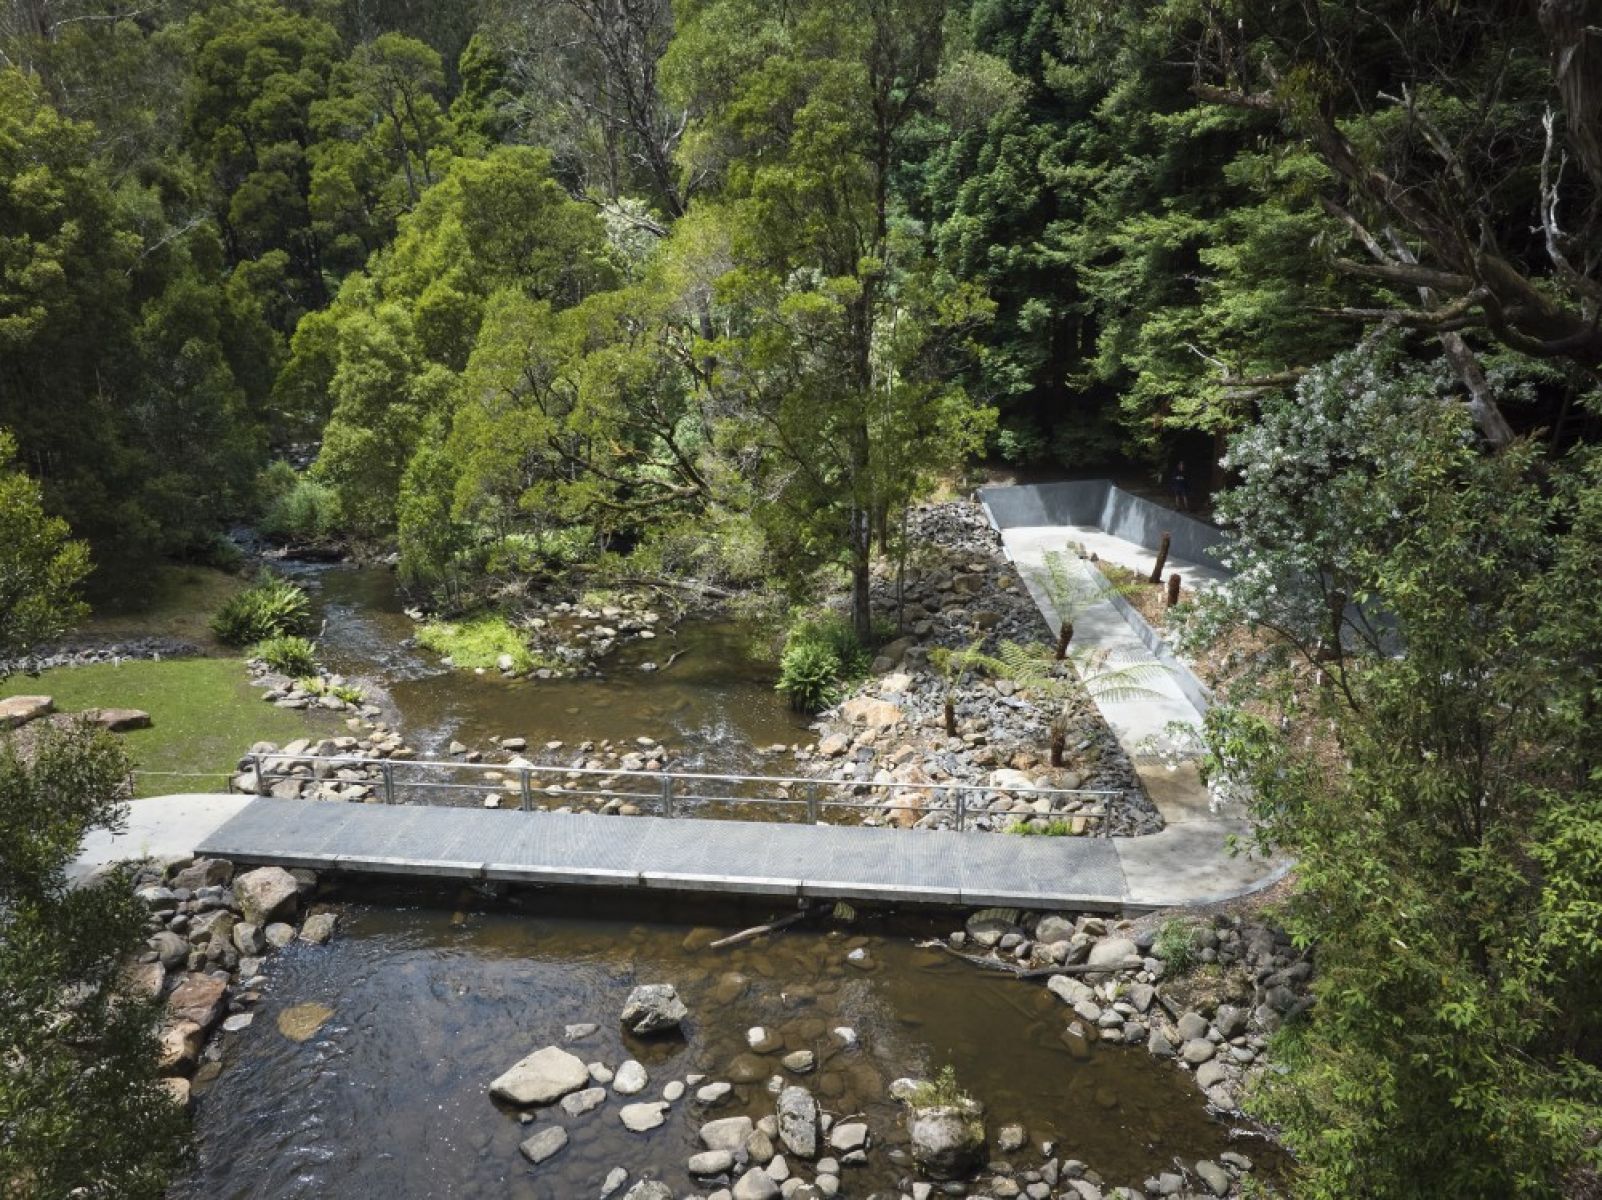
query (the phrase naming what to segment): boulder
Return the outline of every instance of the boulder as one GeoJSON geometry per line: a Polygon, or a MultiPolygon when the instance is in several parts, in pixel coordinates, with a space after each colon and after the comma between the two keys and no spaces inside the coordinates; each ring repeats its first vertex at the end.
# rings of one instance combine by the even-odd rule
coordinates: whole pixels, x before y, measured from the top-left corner
{"type": "Polygon", "coordinates": [[[868,1141],[868,1126],[863,1122],[836,1123],[830,1130],[829,1144],[832,1150],[848,1155],[854,1151],[865,1149],[868,1141]]]}
{"type": "Polygon", "coordinates": [[[644,1133],[659,1127],[665,1122],[665,1114],[670,1106],[665,1102],[658,1101],[631,1104],[623,1107],[618,1115],[626,1128],[635,1133],[644,1133]]]}
{"type": "Polygon", "coordinates": [[[167,999],[167,1007],[170,1019],[176,1022],[190,1022],[207,1031],[220,1017],[227,986],[227,978],[192,973],[183,979],[167,999]]]}
{"type": "Polygon", "coordinates": [[[331,912],[322,912],[309,917],[302,926],[299,936],[305,942],[315,945],[323,945],[329,941],[334,931],[336,923],[336,915],[331,912]]]}
{"type": "Polygon", "coordinates": [[[546,1126],[522,1142],[519,1148],[522,1153],[531,1163],[538,1165],[551,1158],[568,1144],[568,1135],[565,1129],[559,1126],[546,1126]]]}
{"type": "Polygon", "coordinates": [[[152,721],[148,712],[130,708],[94,708],[85,711],[83,716],[100,727],[112,732],[122,732],[151,727],[152,721]]]}
{"type": "Polygon", "coordinates": [[[904,719],[903,710],[891,702],[867,696],[860,696],[846,701],[840,708],[841,716],[852,725],[864,725],[870,728],[890,728],[904,719]]]}
{"type": "Polygon", "coordinates": [[[910,1149],[914,1161],[924,1173],[934,1179],[951,1180],[967,1178],[983,1160],[985,1148],[985,1134],[982,1121],[972,1104],[922,1106],[913,1110],[909,1120],[910,1149]]]}
{"type": "Polygon", "coordinates": [[[626,1029],[637,1036],[650,1036],[676,1031],[689,1012],[670,983],[639,985],[631,991],[619,1018],[626,1029]]]}
{"type": "Polygon", "coordinates": [[[692,1155],[686,1164],[690,1174],[702,1177],[719,1175],[731,1169],[735,1158],[731,1152],[720,1150],[716,1151],[706,1151],[692,1155]]]}
{"type": "Polygon", "coordinates": [[[834,732],[825,735],[817,742],[817,752],[824,757],[835,758],[845,755],[850,747],[850,739],[844,733],[834,732]]]}
{"type": "Polygon", "coordinates": [[[740,1151],[755,1127],[751,1117],[742,1115],[714,1120],[704,1124],[699,1131],[700,1142],[709,1150],[726,1150],[732,1153],[740,1151]]]}
{"type": "Polygon", "coordinates": [[[783,1088],[777,1100],[778,1136],[786,1150],[800,1158],[813,1159],[818,1153],[819,1110],[815,1099],[807,1089],[794,1085],[783,1088]]]}
{"type": "Polygon", "coordinates": [[[176,1021],[164,1026],[159,1035],[158,1070],[162,1075],[187,1074],[193,1071],[198,1059],[205,1035],[204,1030],[198,1025],[189,1021],[176,1021]]]}
{"type": "Polygon", "coordinates": [[[1140,960],[1138,949],[1133,939],[1118,937],[1110,937],[1098,941],[1090,950],[1087,961],[1090,965],[1114,970],[1127,966],[1139,964],[1140,960]]]}
{"type": "Polygon", "coordinates": [[[173,932],[166,930],[162,930],[149,939],[148,944],[157,955],[162,965],[168,968],[178,967],[186,962],[190,948],[186,940],[173,932]]]}
{"type": "Polygon", "coordinates": [[[0,729],[11,729],[43,717],[54,711],[53,699],[49,696],[35,695],[20,695],[0,699],[0,729]]]}
{"type": "Polygon", "coordinates": [[[621,1095],[634,1095],[644,1090],[648,1083],[648,1075],[643,1065],[635,1060],[627,1060],[617,1069],[613,1083],[614,1090],[621,1095]]]}
{"type": "Polygon", "coordinates": [[[224,886],[231,882],[234,872],[234,865],[226,859],[198,858],[189,866],[177,872],[171,880],[171,888],[194,891],[209,886],[224,886]]]}
{"type": "Polygon", "coordinates": [[[735,1184],[732,1192],[733,1200],[772,1200],[780,1195],[780,1186],[765,1171],[758,1167],[751,1167],[735,1184]]]}
{"type": "Polygon", "coordinates": [[[527,1056],[515,1064],[490,1084],[490,1092],[493,1097],[514,1105],[523,1106],[552,1103],[563,1096],[586,1086],[590,1080],[586,1065],[575,1056],[557,1047],[547,1046],[527,1056]]]}
{"type": "Polygon", "coordinates": [[[298,900],[298,886],[294,877],[283,868],[272,866],[249,871],[234,880],[233,889],[237,901],[246,921],[260,925],[267,925],[293,916],[298,900]]]}

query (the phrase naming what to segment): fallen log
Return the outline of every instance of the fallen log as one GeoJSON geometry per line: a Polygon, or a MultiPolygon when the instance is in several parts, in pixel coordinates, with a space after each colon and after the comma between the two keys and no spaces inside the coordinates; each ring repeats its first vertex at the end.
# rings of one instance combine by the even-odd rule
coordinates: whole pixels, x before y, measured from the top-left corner
{"type": "Polygon", "coordinates": [[[796,923],[810,915],[809,911],[803,910],[775,920],[766,924],[756,926],[708,943],[707,949],[716,950],[740,944],[774,932],[796,923]]]}

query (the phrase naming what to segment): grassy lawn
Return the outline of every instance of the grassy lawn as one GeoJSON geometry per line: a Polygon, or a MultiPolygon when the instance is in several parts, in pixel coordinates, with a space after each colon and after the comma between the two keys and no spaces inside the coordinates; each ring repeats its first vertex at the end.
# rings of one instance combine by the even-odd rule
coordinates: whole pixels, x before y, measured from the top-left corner
{"type": "Polygon", "coordinates": [[[51,695],[59,712],[72,712],[94,707],[131,707],[150,712],[153,728],[121,734],[140,771],[214,772],[210,779],[143,775],[136,780],[138,795],[223,789],[239,757],[258,739],[279,742],[344,730],[334,714],[310,715],[262,703],[259,691],[249,685],[241,658],[201,658],[158,662],[144,661],[55,669],[35,678],[19,674],[0,681],[0,697],[21,694],[51,695]]]}
{"type": "Polygon", "coordinates": [[[210,634],[209,619],[225,599],[246,587],[246,579],[209,567],[186,565],[164,565],[151,568],[141,579],[140,594],[97,600],[91,617],[75,629],[70,639],[114,640],[156,636],[176,638],[195,643],[211,653],[230,653],[210,634]]]}

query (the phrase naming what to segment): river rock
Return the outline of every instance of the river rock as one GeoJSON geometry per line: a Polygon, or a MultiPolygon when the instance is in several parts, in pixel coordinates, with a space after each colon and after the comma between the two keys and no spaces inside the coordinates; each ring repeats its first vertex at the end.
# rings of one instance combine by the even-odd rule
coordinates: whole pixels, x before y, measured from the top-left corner
{"type": "Polygon", "coordinates": [[[573,1055],[555,1046],[548,1046],[525,1057],[492,1082],[489,1089],[492,1096],[511,1104],[521,1106],[552,1103],[567,1094],[583,1088],[589,1081],[589,1073],[583,1062],[573,1055]]]}
{"type": "Polygon", "coordinates": [[[198,858],[190,865],[178,871],[171,880],[171,888],[196,891],[203,887],[227,885],[233,879],[234,869],[232,862],[224,859],[198,858]]]}
{"type": "Polygon", "coordinates": [[[1203,1181],[1214,1196],[1223,1197],[1228,1194],[1231,1181],[1227,1172],[1216,1163],[1206,1160],[1195,1163],[1195,1173],[1203,1181]]]}
{"type": "Polygon", "coordinates": [[[35,695],[19,695],[0,699],[0,729],[11,729],[41,718],[51,713],[54,709],[53,699],[49,696],[35,695]]]}
{"type": "Polygon", "coordinates": [[[1188,1011],[1181,1016],[1176,1024],[1177,1030],[1181,1039],[1187,1041],[1206,1037],[1209,1029],[1209,1024],[1206,1018],[1193,1011],[1188,1011]]]}
{"type": "Polygon", "coordinates": [[[732,1152],[721,1150],[699,1152],[689,1158],[687,1165],[690,1174],[701,1177],[719,1175],[731,1169],[735,1160],[732,1152]]]}
{"type": "Polygon", "coordinates": [[[332,936],[336,923],[336,915],[329,911],[311,916],[304,922],[299,935],[302,941],[315,945],[325,945],[332,936]]]}
{"type": "Polygon", "coordinates": [[[622,1197],[622,1200],[674,1200],[673,1190],[667,1185],[657,1180],[640,1180],[622,1197]]]}
{"type": "Polygon", "coordinates": [[[699,1132],[700,1140],[708,1150],[726,1150],[733,1153],[742,1149],[746,1140],[754,1130],[754,1123],[749,1116],[742,1115],[714,1120],[703,1124],[699,1132]]]}
{"type": "Polygon", "coordinates": [[[709,1106],[717,1104],[728,1097],[732,1090],[732,1085],[726,1082],[718,1081],[701,1086],[695,1093],[695,1099],[697,1103],[709,1106]]]}
{"type": "Polygon", "coordinates": [[[167,1008],[172,1020],[192,1022],[204,1030],[210,1028],[219,1017],[228,982],[226,978],[200,974],[192,974],[185,977],[167,999],[167,1008]]]}
{"type": "Polygon", "coordinates": [[[634,1095],[644,1090],[648,1083],[648,1075],[643,1065],[635,1060],[626,1060],[616,1071],[613,1083],[614,1090],[621,1095],[634,1095]]]}
{"type": "Polygon", "coordinates": [[[789,1152],[803,1159],[815,1158],[818,1150],[818,1134],[819,1112],[816,1101],[807,1089],[792,1085],[781,1090],[777,1103],[778,1138],[789,1152]]]}
{"type": "Polygon", "coordinates": [[[274,922],[266,927],[263,933],[267,945],[275,949],[283,949],[295,940],[296,934],[294,926],[286,922],[274,922]]]}
{"type": "Polygon", "coordinates": [[[904,714],[901,708],[890,702],[866,696],[859,696],[846,701],[840,708],[840,716],[847,722],[876,729],[893,727],[903,719],[904,714]]]}
{"type": "Polygon", "coordinates": [[[810,1072],[815,1068],[816,1060],[814,1052],[808,1049],[801,1049],[782,1056],[781,1062],[785,1068],[796,1074],[805,1074],[810,1072]]]}
{"type": "Polygon", "coordinates": [[[174,968],[184,964],[187,960],[190,948],[186,940],[173,932],[163,929],[150,938],[148,944],[157,955],[162,965],[167,968],[174,968]]]}
{"type": "Polygon", "coordinates": [[[972,1105],[938,1105],[913,1109],[909,1122],[912,1158],[926,1174],[935,1179],[952,1180],[967,1177],[982,1161],[985,1145],[985,1135],[982,1121],[972,1105]]]}
{"type": "Polygon", "coordinates": [[[166,1024],[159,1033],[158,1071],[163,1074],[187,1073],[192,1072],[197,1062],[205,1035],[204,1030],[192,1021],[177,1021],[166,1024]]]}
{"type": "Polygon", "coordinates": [[[1114,970],[1140,962],[1139,953],[1135,942],[1131,939],[1119,937],[1110,937],[1097,942],[1090,950],[1087,961],[1090,965],[1114,970]]]}
{"type": "Polygon", "coordinates": [[[606,1097],[606,1090],[601,1087],[593,1087],[570,1093],[560,1099],[560,1104],[565,1113],[571,1116],[583,1115],[603,1103],[606,1097]]]}
{"type": "Polygon", "coordinates": [[[233,943],[239,954],[246,957],[259,957],[265,950],[265,940],[261,926],[252,923],[240,921],[234,924],[231,935],[233,943]]]}
{"type": "Polygon", "coordinates": [[[632,990],[621,1013],[621,1020],[624,1027],[637,1036],[649,1036],[675,1031],[689,1011],[679,998],[674,987],[666,983],[641,985],[632,990]]]}
{"type": "Polygon", "coordinates": [[[1195,1066],[1206,1062],[1213,1058],[1216,1052],[1216,1048],[1211,1042],[1204,1038],[1194,1038],[1184,1042],[1180,1050],[1180,1056],[1185,1062],[1195,1066]]]}
{"type": "Polygon", "coordinates": [[[742,1176],[735,1184],[732,1192],[733,1200],[772,1200],[780,1195],[779,1185],[761,1168],[753,1167],[742,1176]]]}
{"type": "Polygon", "coordinates": [[[234,895],[246,921],[263,926],[293,916],[298,900],[298,886],[294,877],[282,868],[273,866],[260,868],[240,875],[233,882],[234,895]]]}
{"type": "Polygon", "coordinates": [[[647,1132],[661,1126],[665,1121],[665,1115],[669,1107],[668,1103],[658,1101],[631,1104],[623,1107],[619,1114],[622,1122],[631,1132],[640,1133],[647,1132]]]}
{"type": "Polygon", "coordinates": [[[829,1142],[831,1149],[842,1154],[849,1154],[855,1151],[865,1149],[868,1137],[868,1126],[862,1122],[848,1122],[834,1125],[830,1132],[829,1142]]]}
{"type": "Polygon", "coordinates": [[[560,1126],[548,1126],[541,1129],[520,1144],[519,1150],[531,1163],[538,1165],[551,1158],[568,1144],[568,1135],[566,1130],[560,1126]]]}

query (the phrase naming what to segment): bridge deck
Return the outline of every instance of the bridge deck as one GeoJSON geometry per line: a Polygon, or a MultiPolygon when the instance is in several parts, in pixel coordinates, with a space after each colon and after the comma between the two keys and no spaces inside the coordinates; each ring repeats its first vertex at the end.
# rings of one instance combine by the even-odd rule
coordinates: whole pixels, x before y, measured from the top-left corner
{"type": "Polygon", "coordinates": [[[1116,911],[1131,899],[1118,849],[1108,838],[1011,837],[1002,834],[710,820],[355,804],[257,798],[201,840],[196,852],[251,863],[391,874],[409,874],[548,884],[727,892],[739,894],[975,906],[990,905],[1116,911]]]}

